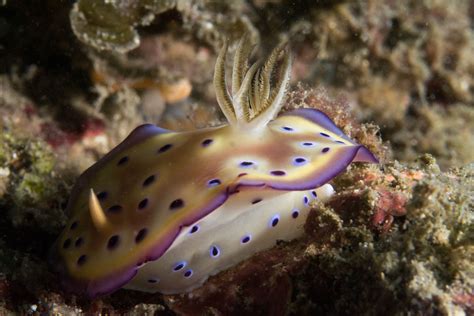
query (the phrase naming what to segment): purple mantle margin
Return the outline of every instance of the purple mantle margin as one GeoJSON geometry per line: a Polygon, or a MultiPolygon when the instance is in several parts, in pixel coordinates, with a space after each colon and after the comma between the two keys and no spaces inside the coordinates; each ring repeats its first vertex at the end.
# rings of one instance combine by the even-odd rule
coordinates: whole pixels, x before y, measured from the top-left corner
{"type": "MultiPolygon", "coordinates": [[[[278,190],[291,191],[312,189],[321,186],[345,170],[352,161],[378,163],[377,159],[366,147],[356,144],[343,133],[323,112],[312,109],[298,109],[282,115],[298,116],[312,121],[350,142],[353,146],[342,152],[333,166],[312,175],[309,180],[291,183],[283,183],[245,180],[245,176],[239,178],[233,183],[229,185],[213,200],[194,216],[190,218],[159,244],[149,250],[148,254],[138,260],[136,264],[124,268],[120,271],[96,280],[80,280],[70,277],[66,270],[65,265],[59,257],[57,250],[58,245],[54,245],[50,258],[51,262],[56,271],[61,275],[64,288],[68,291],[84,295],[90,298],[111,293],[129,282],[136,274],[140,265],[147,262],[156,260],[162,256],[171,245],[174,240],[179,234],[183,226],[188,226],[202,218],[226,202],[229,196],[237,192],[238,188],[253,187],[266,187],[278,190]]],[[[146,124],[136,128],[127,138],[99,161],[88,169],[84,173],[79,179],[72,192],[71,198],[68,204],[68,208],[74,204],[84,186],[88,183],[91,176],[106,163],[115,157],[117,153],[122,151],[147,138],[158,134],[171,132],[150,124],[146,124]]]]}

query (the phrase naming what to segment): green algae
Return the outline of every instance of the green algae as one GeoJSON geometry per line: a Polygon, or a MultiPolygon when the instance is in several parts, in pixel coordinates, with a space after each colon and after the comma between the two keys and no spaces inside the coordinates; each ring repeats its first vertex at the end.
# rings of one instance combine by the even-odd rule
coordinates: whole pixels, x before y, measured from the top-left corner
{"type": "Polygon", "coordinates": [[[0,237],[0,285],[2,289],[0,305],[5,305],[6,310],[11,309],[25,314],[31,312],[30,305],[37,302],[36,297],[48,290],[55,287],[56,282],[48,266],[47,256],[52,242],[65,222],[65,216],[62,210],[62,206],[66,200],[70,187],[64,173],[60,175],[57,171],[56,158],[49,146],[40,139],[21,137],[5,129],[0,136],[0,163],[2,190],[0,194],[0,208],[4,211],[0,220],[0,229],[2,233],[0,237]]]}
{"type": "Polygon", "coordinates": [[[70,16],[72,28],[77,37],[85,43],[99,50],[112,50],[123,53],[137,47],[140,42],[136,27],[142,25],[147,25],[153,20],[155,15],[175,7],[176,1],[172,0],[151,0],[131,1],[126,3],[122,1],[105,1],[81,0],[76,3],[71,11],[70,16]]]}
{"type": "Polygon", "coordinates": [[[49,231],[59,229],[63,224],[65,219],[60,205],[65,203],[68,187],[62,177],[58,175],[55,169],[56,160],[51,150],[43,141],[18,137],[5,131],[0,137],[0,165],[7,175],[5,179],[5,190],[0,202],[2,206],[8,210],[9,218],[14,226],[32,226],[49,231]]]}

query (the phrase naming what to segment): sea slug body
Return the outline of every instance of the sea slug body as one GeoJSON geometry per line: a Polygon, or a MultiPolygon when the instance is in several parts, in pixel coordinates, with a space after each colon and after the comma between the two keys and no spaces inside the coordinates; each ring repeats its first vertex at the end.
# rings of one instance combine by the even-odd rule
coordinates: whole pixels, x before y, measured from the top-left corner
{"type": "Polygon", "coordinates": [[[81,175],[73,191],[67,207],[71,218],[55,245],[55,256],[66,285],[72,290],[92,297],[112,292],[121,287],[168,294],[186,292],[200,286],[209,276],[237,263],[257,252],[272,247],[277,240],[290,240],[300,236],[313,199],[327,200],[334,191],[327,182],[343,171],[352,162],[378,162],[369,150],[351,140],[322,112],[312,109],[299,109],[276,117],[282,106],[290,76],[291,58],[286,46],[278,45],[265,62],[247,66],[247,62],[252,52],[252,46],[246,36],[240,42],[234,59],[231,93],[227,91],[224,66],[227,49],[226,43],[217,59],[214,78],[217,100],[229,124],[190,132],[172,132],[149,124],[138,127],[120,144],[81,175]],[[279,68],[279,76],[274,76],[275,68],[279,68]],[[278,77],[275,83],[270,82],[272,77],[278,77]]]}

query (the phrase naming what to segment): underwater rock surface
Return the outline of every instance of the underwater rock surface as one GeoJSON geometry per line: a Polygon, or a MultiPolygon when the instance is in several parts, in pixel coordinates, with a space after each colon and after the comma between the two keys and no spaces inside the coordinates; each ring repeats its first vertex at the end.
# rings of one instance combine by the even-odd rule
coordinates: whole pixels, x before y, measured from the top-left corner
{"type": "Polygon", "coordinates": [[[473,5],[471,1],[380,1],[356,2],[334,1],[232,1],[219,3],[211,1],[85,1],[70,2],[49,0],[37,2],[10,1],[0,4],[0,38],[3,44],[0,68],[0,254],[0,314],[26,314],[45,313],[73,315],[107,313],[171,315],[224,314],[384,314],[467,315],[474,313],[473,179],[474,109],[473,5]],[[118,143],[137,125],[148,122],[179,131],[220,125],[224,120],[217,107],[212,81],[214,62],[225,37],[232,43],[246,32],[263,46],[256,54],[263,58],[281,38],[289,38],[294,56],[291,85],[283,112],[307,106],[325,112],[350,137],[369,148],[381,161],[380,165],[353,166],[331,182],[337,193],[329,203],[315,205],[306,222],[304,238],[282,243],[210,278],[202,287],[184,295],[163,295],[124,290],[92,301],[64,292],[48,263],[48,251],[66,222],[65,206],[76,177],[118,143]]]}

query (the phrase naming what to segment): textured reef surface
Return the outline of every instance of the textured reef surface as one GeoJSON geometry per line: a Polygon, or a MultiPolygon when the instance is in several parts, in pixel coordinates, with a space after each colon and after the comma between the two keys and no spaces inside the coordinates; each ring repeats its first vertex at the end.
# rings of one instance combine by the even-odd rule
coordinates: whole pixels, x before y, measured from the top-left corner
{"type": "Polygon", "coordinates": [[[474,313],[474,54],[474,6],[472,1],[284,1],[209,1],[201,0],[47,1],[0,1],[0,234],[0,314],[39,314],[216,315],[384,314],[467,315],[474,313]],[[290,242],[283,241],[214,276],[201,287],[186,294],[164,295],[125,290],[91,300],[63,291],[49,261],[50,248],[67,222],[66,204],[77,177],[129,134],[135,127],[146,122],[177,131],[188,131],[221,125],[225,120],[218,108],[213,85],[213,68],[224,39],[234,43],[245,34],[261,45],[255,55],[265,57],[280,41],[287,40],[293,53],[292,79],[282,113],[304,107],[324,111],[346,135],[368,148],[380,161],[379,165],[354,164],[330,183],[337,193],[326,203],[315,202],[306,222],[304,237],[290,242]]]}

